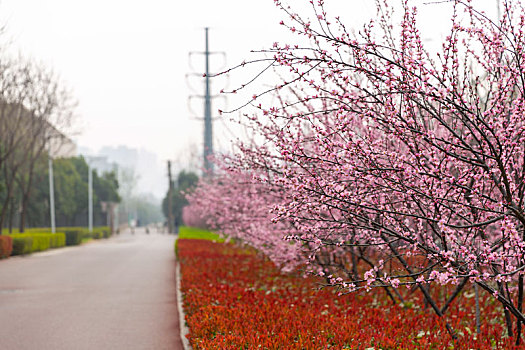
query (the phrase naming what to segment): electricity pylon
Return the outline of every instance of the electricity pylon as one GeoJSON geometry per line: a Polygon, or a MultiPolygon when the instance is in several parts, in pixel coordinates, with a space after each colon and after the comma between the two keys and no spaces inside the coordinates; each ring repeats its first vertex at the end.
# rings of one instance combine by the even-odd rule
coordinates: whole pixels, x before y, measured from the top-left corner
{"type": "Polygon", "coordinates": [[[205,27],[205,52],[192,52],[189,54],[203,54],[205,58],[205,69],[204,74],[200,74],[205,78],[205,88],[204,95],[196,95],[190,96],[190,98],[195,97],[204,98],[204,135],[203,159],[204,171],[206,176],[213,175],[213,164],[209,159],[213,154],[213,125],[212,123],[213,119],[211,109],[213,97],[218,97],[211,94],[210,71],[210,55],[215,54],[226,54],[223,52],[210,52],[209,47],[209,28],[205,27]]]}

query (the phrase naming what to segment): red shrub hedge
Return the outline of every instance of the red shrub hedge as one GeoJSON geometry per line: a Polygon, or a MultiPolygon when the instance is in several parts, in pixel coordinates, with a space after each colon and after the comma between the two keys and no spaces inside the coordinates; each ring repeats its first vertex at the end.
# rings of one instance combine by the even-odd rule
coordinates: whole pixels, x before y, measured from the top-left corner
{"type": "MultiPolygon", "coordinates": [[[[295,275],[283,275],[272,263],[252,250],[237,248],[231,245],[201,240],[182,240],[178,242],[182,278],[181,287],[184,298],[183,302],[189,331],[188,337],[194,349],[364,349],[372,347],[376,349],[475,349],[512,348],[510,339],[502,336],[504,332],[502,310],[488,298],[481,298],[483,322],[480,337],[475,334],[474,300],[471,289],[463,293],[447,312],[447,320],[457,332],[458,340],[455,344],[447,332],[443,321],[425,308],[419,293],[406,293],[405,305],[392,305],[383,292],[337,296],[332,289],[318,290],[320,281],[295,275]]],[[[441,293],[443,298],[447,298],[447,290],[435,288],[432,293],[441,293]]]]}
{"type": "Polygon", "coordinates": [[[11,255],[13,247],[13,242],[11,237],[6,235],[0,235],[0,259],[4,258],[8,258],[11,255]]]}

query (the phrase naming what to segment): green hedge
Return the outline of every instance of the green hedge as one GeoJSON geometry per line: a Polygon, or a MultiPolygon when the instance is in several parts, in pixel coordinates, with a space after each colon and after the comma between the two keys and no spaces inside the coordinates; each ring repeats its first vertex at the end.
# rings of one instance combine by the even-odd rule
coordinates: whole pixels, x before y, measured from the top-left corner
{"type": "Polygon", "coordinates": [[[31,235],[23,234],[16,234],[10,237],[14,238],[13,239],[13,248],[12,255],[21,255],[28,254],[32,252],[33,238],[31,235]]]}
{"type": "Polygon", "coordinates": [[[23,233],[21,234],[14,234],[10,236],[13,240],[13,250],[12,255],[19,255],[48,250],[48,249],[53,248],[57,248],[65,246],[66,242],[66,233],[23,233]]]}
{"type": "Polygon", "coordinates": [[[110,232],[109,227],[95,227],[92,232],[89,232],[88,229],[84,229],[83,236],[83,238],[89,238],[96,239],[109,238],[110,236],[110,232]]]}
{"type": "Polygon", "coordinates": [[[53,234],[52,233],[51,242],[51,248],[55,248],[64,247],[66,244],[66,237],[65,233],[61,232],[53,234]]]}
{"type": "Polygon", "coordinates": [[[84,232],[82,228],[65,228],[64,230],[66,237],[66,244],[67,246],[78,245],[81,243],[83,236],[84,232]]]}
{"type": "Polygon", "coordinates": [[[35,252],[48,250],[51,246],[51,241],[52,239],[51,234],[43,233],[45,234],[30,234],[33,238],[33,243],[32,247],[31,252],[35,252]]]}
{"type": "MultiPolygon", "coordinates": [[[[28,254],[33,252],[42,251],[52,248],[57,248],[65,246],[79,245],[83,238],[93,238],[98,239],[110,237],[110,229],[106,226],[101,227],[95,227],[91,234],[86,227],[60,227],[56,229],[61,232],[54,234],[51,233],[51,228],[32,228],[26,229],[24,233],[19,233],[15,229],[13,234],[0,236],[1,237],[12,237],[12,251],[11,255],[17,255],[28,254]]],[[[0,258],[6,254],[0,246],[0,258]]]]}
{"type": "MultiPolygon", "coordinates": [[[[60,232],[71,231],[81,230],[84,234],[89,235],[88,227],[72,227],[56,227],[56,231],[60,232]]],[[[51,228],[47,227],[41,228],[26,228],[24,233],[51,233],[51,228]]],[[[93,231],[99,231],[103,233],[103,238],[107,238],[111,235],[109,226],[99,226],[93,228],[93,231]]],[[[19,233],[18,229],[14,228],[12,234],[15,234],[19,233]]],[[[3,229],[1,233],[9,234],[7,229],[3,229]]]]}
{"type": "Polygon", "coordinates": [[[80,240],[87,238],[97,239],[108,238],[110,237],[110,231],[109,227],[105,226],[100,226],[102,227],[94,227],[92,232],[89,232],[88,228],[84,227],[69,227],[59,228],[60,230],[68,232],[69,231],[80,231],[81,233],[81,238],[80,240]]]}
{"type": "Polygon", "coordinates": [[[109,228],[105,227],[98,227],[93,229],[93,238],[96,239],[109,238],[110,234],[109,228]]]}

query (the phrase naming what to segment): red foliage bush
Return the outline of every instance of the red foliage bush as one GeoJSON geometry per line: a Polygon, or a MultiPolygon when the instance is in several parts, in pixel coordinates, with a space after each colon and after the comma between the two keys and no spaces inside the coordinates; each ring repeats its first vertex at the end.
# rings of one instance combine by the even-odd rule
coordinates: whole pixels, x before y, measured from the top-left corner
{"type": "Polygon", "coordinates": [[[0,259],[4,258],[8,258],[11,254],[12,253],[13,245],[12,237],[5,235],[0,235],[0,259]]]}
{"type": "MultiPolygon", "coordinates": [[[[406,292],[404,305],[393,305],[385,294],[352,294],[337,296],[333,289],[318,289],[320,280],[305,278],[297,274],[287,275],[282,273],[267,259],[251,249],[242,249],[232,245],[200,240],[182,240],[178,242],[182,278],[181,285],[189,333],[188,337],[194,349],[325,349],[364,349],[370,347],[377,349],[474,349],[513,348],[511,340],[505,336],[503,314],[500,306],[489,298],[481,298],[483,322],[480,336],[475,333],[474,300],[472,290],[468,289],[454,303],[447,312],[447,320],[457,332],[458,339],[455,343],[447,332],[444,321],[425,308],[422,297],[417,293],[406,292]]],[[[432,289],[432,293],[446,298],[448,291],[441,287],[432,289]]]]}

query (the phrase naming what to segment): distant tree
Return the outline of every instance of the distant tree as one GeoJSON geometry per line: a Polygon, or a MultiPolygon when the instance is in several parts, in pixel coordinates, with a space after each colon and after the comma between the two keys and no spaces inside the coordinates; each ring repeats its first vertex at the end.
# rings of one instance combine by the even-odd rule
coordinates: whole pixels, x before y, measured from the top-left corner
{"type": "Polygon", "coordinates": [[[119,184],[116,174],[114,171],[104,173],[100,176],[95,172],[93,187],[96,194],[101,201],[112,202],[120,202],[121,198],[118,192],[119,184]]]}
{"type": "MultiPolygon", "coordinates": [[[[183,170],[178,174],[176,184],[175,182],[172,197],[172,211],[173,217],[176,222],[183,223],[183,209],[188,203],[184,194],[193,190],[197,184],[199,179],[197,175],[193,172],[183,170]]],[[[168,206],[168,192],[164,198],[162,204],[162,209],[165,216],[167,219],[169,217],[168,206]]]]}
{"type": "Polygon", "coordinates": [[[129,202],[130,206],[135,210],[137,220],[139,221],[142,226],[147,225],[151,223],[155,223],[162,222],[163,218],[163,215],[159,201],[152,197],[144,195],[139,195],[131,198],[129,202]]]}
{"type": "Polygon", "coordinates": [[[31,192],[31,200],[29,200],[26,210],[26,227],[50,227],[49,189],[49,179],[47,159],[45,157],[41,157],[35,167],[35,175],[31,192]]]}
{"type": "MultiPolygon", "coordinates": [[[[54,163],[55,191],[55,198],[56,202],[55,207],[57,219],[65,223],[69,226],[75,225],[75,218],[79,213],[83,213],[87,212],[88,192],[87,174],[84,178],[75,165],[81,165],[82,168],[84,164],[78,164],[78,158],[74,159],[57,159],[54,163]]],[[[98,200],[96,194],[94,194],[94,201],[98,200]]],[[[87,173],[87,164],[85,168],[87,173]]]]}
{"type": "MultiPolygon", "coordinates": [[[[55,209],[58,226],[81,226],[86,225],[88,208],[88,165],[83,157],[58,158],[53,161],[55,189],[55,209]]],[[[46,157],[41,157],[40,162],[36,164],[35,176],[31,193],[31,199],[27,207],[27,227],[42,227],[50,225],[49,216],[50,211],[49,204],[49,189],[47,161],[46,157]]],[[[106,215],[102,211],[101,201],[114,202],[118,203],[121,199],[118,193],[119,185],[115,172],[104,173],[100,175],[94,170],[93,177],[94,211],[95,222],[105,224],[106,215]]],[[[15,201],[19,201],[20,197],[18,193],[15,201]]]]}
{"type": "Polygon", "coordinates": [[[60,138],[65,136],[58,130],[69,126],[74,105],[71,101],[70,92],[62,88],[58,77],[49,69],[32,61],[19,58],[15,60],[4,60],[5,65],[0,65],[0,143],[0,168],[1,172],[0,179],[4,184],[5,191],[2,196],[2,204],[0,208],[0,227],[8,214],[11,227],[15,205],[20,212],[20,230],[24,231],[27,208],[31,194],[32,186],[35,175],[35,167],[40,157],[44,155],[50,143],[60,146],[60,138]]]}
{"type": "MultiPolygon", "coordinates": [[[[109,172],[99,175],[97,171],[93,169],[93,186],[94,220],[104,225],[106,216],[103,212],[101,202],[120,202],[121,198],[119,194],[119,182],[115,172],[109,172]]],[[[81,203],[78,207],[74,219],[70,219],[70,224],[78,225],[81,222],[87,217],[88,205],[88,183],[89,167],[85,159],[81,156],[68,159],[76,169],[82,181],[82,187],[86,187],[84,191],[80,196],[83,198],[81,203]]]]}

